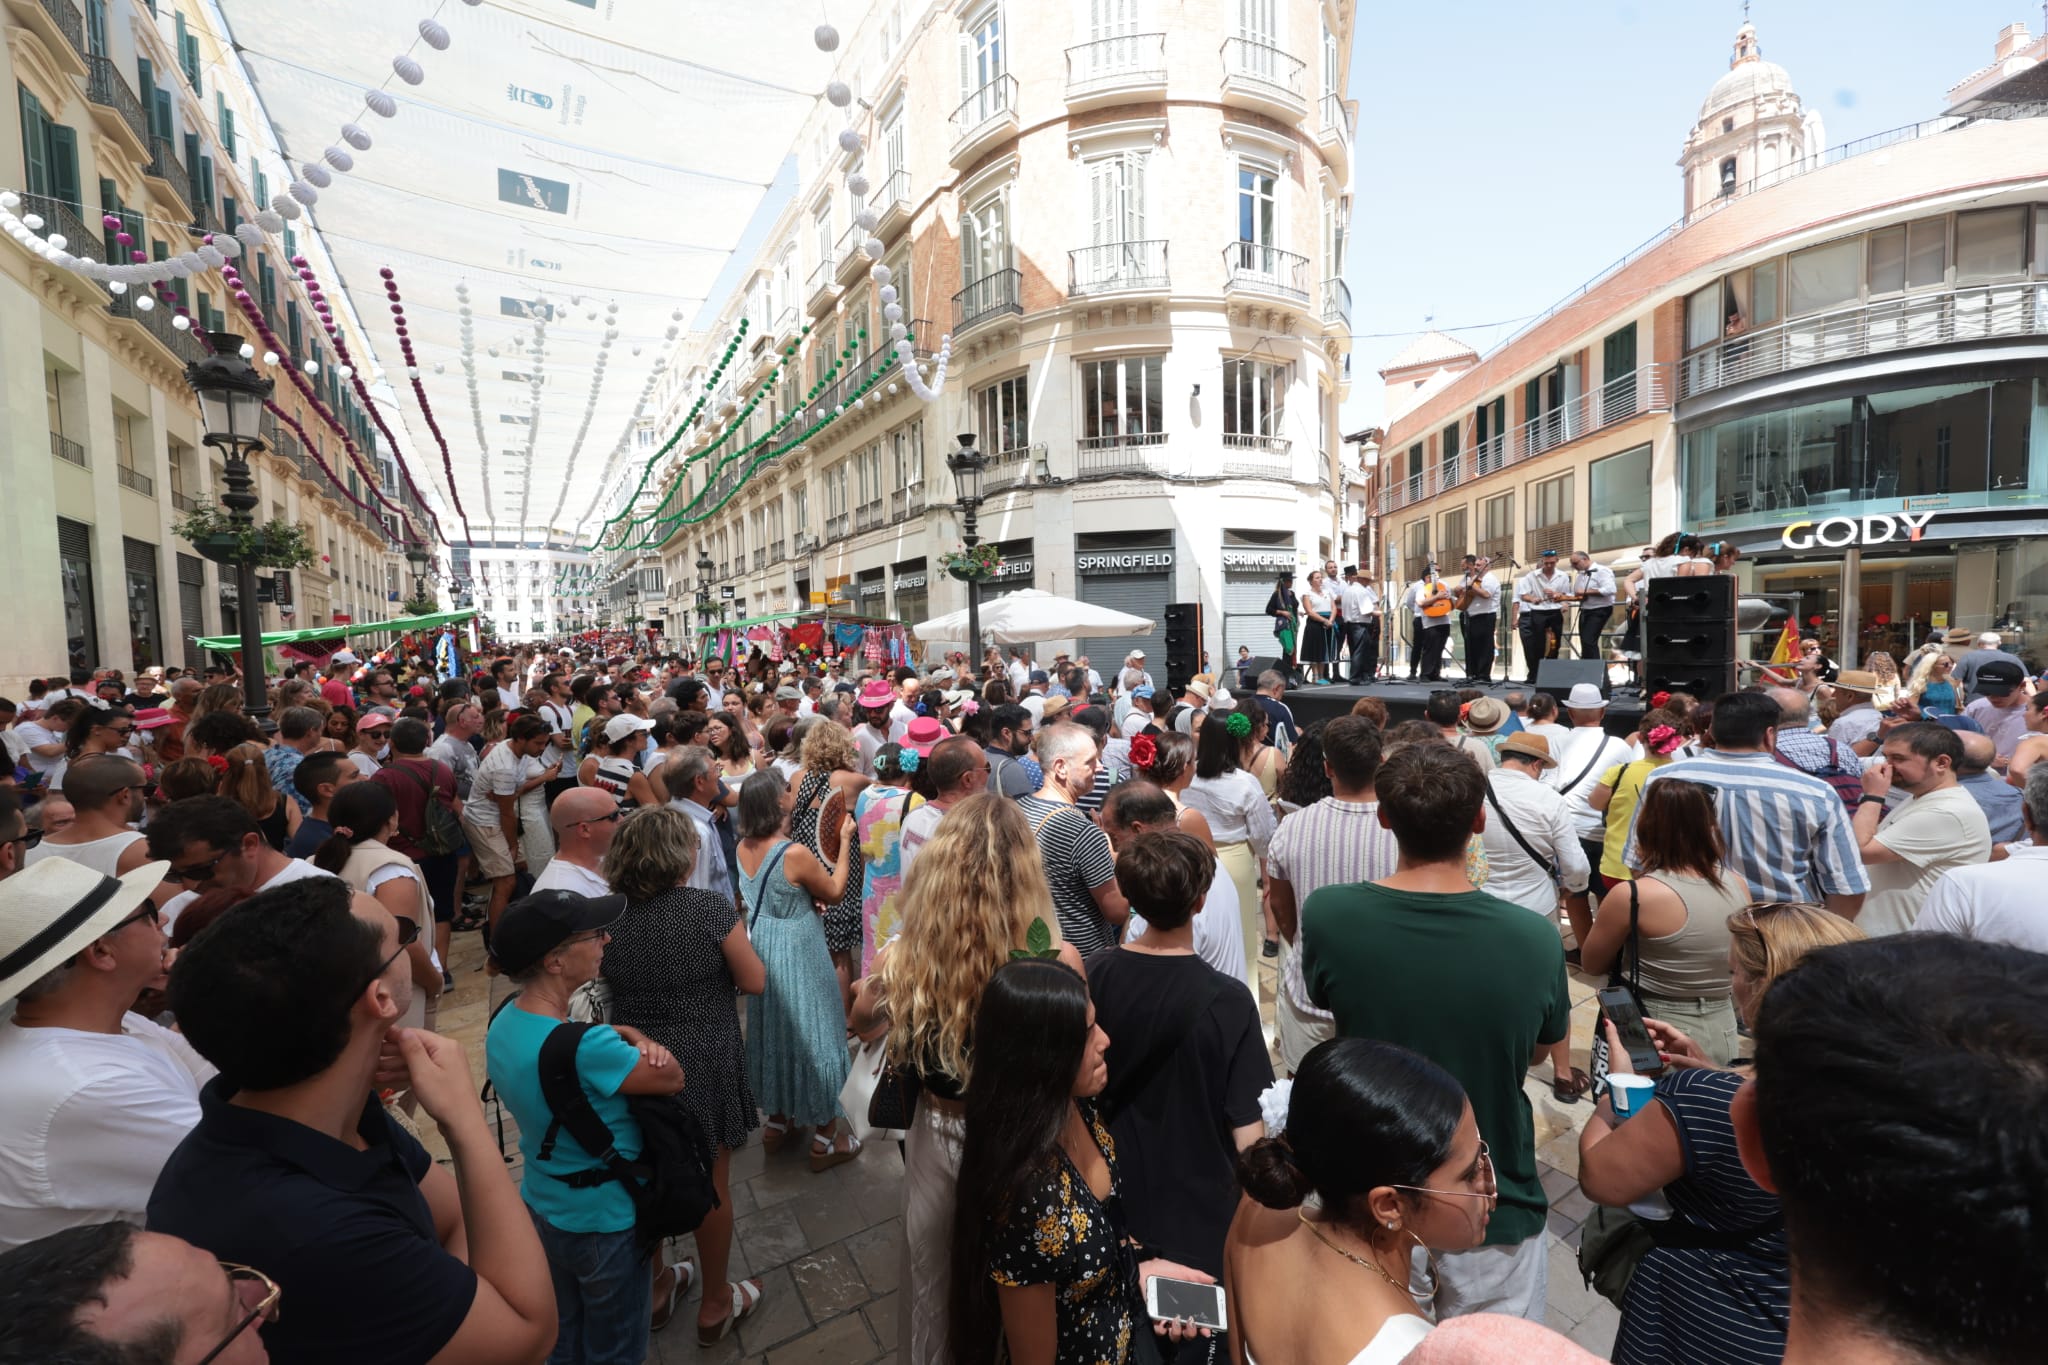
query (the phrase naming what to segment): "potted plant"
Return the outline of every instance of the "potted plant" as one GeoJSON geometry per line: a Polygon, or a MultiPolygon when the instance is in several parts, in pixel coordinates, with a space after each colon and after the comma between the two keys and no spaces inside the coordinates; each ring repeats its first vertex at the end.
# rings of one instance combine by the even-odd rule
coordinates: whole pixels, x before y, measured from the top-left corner
{"type": "Polygon", "coordinates": [[[264,524],[239,524],[228,510],[214,503],[202,501],[176,519],[172,532],[192,544],[203,557],[224,564],[252,563],[262,568],[300,569],[312,567],[316,556],[303,528],[280,517],[264,524]]]}
{"type": "Polygon", "coordinates": [[[416,597],[402,604],[404,615],[409,616],[423,616],[437,613],[440,609],[439,604],[430,597],[416,597]]]}
{"type": "Polygon", "coordinates": [[[1004,563],[999,547],[992,543],[985,542],[970,548],[963,546],[958,551],[940,556],[939,563],[950,576],[961,581],[988,581],[1000,576],[1004,563]]]}

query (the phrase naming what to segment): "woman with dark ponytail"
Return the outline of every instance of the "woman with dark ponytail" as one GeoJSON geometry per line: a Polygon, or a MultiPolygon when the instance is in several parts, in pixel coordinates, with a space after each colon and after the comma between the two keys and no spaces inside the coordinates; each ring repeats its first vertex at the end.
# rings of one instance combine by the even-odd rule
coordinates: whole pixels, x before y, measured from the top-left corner
{"type": "Polygon", "coordinates": [[[398,829],[398,808],[392,790],[376,782],[360,781],[346,784],[336,791],[329,804],[329,820],[334,832],[311,857],[315,866],[348,882],[356,891],[372,896],[400,921],[410,921],[419,931],[405,946],[414,982],[413,1005],[403,1025],[432,1029],[444,983],[442,967],[434,952],[432,905],[421,869],[411,858],[388,845],[398,829]]]}
{"type": "Polygon", "coordinates": [[[1144,1256],[1123,1227],[1114,1145],[1094,1103],[1107,1082],[1106,1053],[1111,1041],[1099,1027],[1082,977],[1058,960],[1026,958],[1004,964],[990,979],[974,1018],[975,1072],[965,1099],[965,1135],[957,1185],[950,1292],[950,1358],[960,1365],[991,1365],[999,1359],[1048,1365],[1156,1359],[1140,1335],[1148,1329],[1178,1341],[1197,1335],[1185,1325],[1147,1322],[1143,1278],[1150,1275],[1208,1283],[1214,1278],[1191,1268],[1144,1256]]]}
{"type": "Polygon", "coordinates": [[[1246,1361],[1346,1361],[1353,1365],[1387,1365],[1400,1360],[1431,1330],[1409,1287],[1412,1252],[1468,1250],[1481,1244],[1496,1197],[1493,1170],[1469,1103],[1455,1078],[1423,1056],[1388,1043],[1349,1038],[1326,1041],[1308,1052],[1296,1077],[1261,1096],[1268,1136],[1240,1153],[1238,1177],[1246,1193],[1225,1242],[1227,1317],[1234,1343],[1246,1361]],[[1312,1194],[1315,1211],[1302,1207],[1312,1194]]]}

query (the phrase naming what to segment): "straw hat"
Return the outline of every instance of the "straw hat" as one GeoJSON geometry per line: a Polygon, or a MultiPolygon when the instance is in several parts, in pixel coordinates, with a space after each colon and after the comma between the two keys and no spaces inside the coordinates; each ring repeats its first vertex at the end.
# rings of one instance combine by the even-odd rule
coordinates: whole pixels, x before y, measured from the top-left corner
{"type": "Polygon", "coordinates": [[[1493,697],[1480,697],[1470,703],[1465,717],[1468,730],[1475,735],[1489,735],[1499,730],[1506,722],[1510,713],[1506,703],[1493,697]]]}
{"type": "Polygon", "coordinates": [[[1519,756],[1537,759],[1547,768],[1555,768],[1559,765],[1551,753],[1549,743],[1544,736],[1525,731],[1521,731],[1506,737],[1496,747],[1496,755],[1502,757],[1519,756]]]}
{"type": "Polygon", "coordinates": [[[161,883],[169,862],[150,862],[119,878],[107,877],[67,858],[53,857],[38,862],[0,884],[0,1002],[11,1001],[22,991],[132,915],[161,883]]]}
{"type": "Polygon", "coordinates": [[[1844,690],[1873,695],[1879,684],[1875,672],[1863,670],[1842,670],[1830,685],[1839,690],[1844,690]]]}

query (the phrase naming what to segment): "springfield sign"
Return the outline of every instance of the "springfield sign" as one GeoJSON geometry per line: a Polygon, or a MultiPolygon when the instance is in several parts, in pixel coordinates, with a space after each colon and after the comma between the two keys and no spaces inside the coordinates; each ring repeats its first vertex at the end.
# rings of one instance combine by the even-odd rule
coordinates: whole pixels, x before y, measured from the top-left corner
{"type": "Polygon", "coordinates": [[[1898,541],[1918,542],[1936,513],[1925,512],[1830,518],[1818,521],[1801,521],[1788,524],[1781,533],[1781,544],[1788,549],[1865,547],[1898,541]]]}
{"type": "Polygon", "coordinates": [[[1123,551],[1082,554],[1076,558],[1076,568],[1083,572],[1102,573],[1129,573],[1173,567],[1173,553],[1169,550],[1123,551]]]}

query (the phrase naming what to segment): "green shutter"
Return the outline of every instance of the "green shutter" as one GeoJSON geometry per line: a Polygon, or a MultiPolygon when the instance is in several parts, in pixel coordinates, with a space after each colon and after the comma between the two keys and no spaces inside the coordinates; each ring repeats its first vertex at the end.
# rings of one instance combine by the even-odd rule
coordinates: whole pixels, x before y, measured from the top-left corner
{"type": "Polygon", "coordinates": [[[234,112],[227,107],[224,94],[217,92],[216,96],[218,120],[221,142],[229,160],[233,161],[237,157],[234,112]]]}
{"type": "Polygon", "coordinates": [[[209,207],[214,206],[216,198],[216,186],[213,161],[210,156],[202,154],[199,159],[198,186],[204,202],[209,207]]]}
{"type": "Polygon", "coordinates": [[[154,92],[154,106],[152,112],[152,133],[154,137],[169,141],[173,138],[175,127],[172,115],[173,104],[170,91],[158,87],[154,92]]]}
{"type": "MultiPolygon", "coordinates": [[[[117,185],[111,179],[101,178],[99,182],[99,199],[101,216],[118,215],[121,211],[117,185]]],[[[107,263],[116,264],[125,262],[126,256],[116,239],[116,229],[102,227],[103,242],[107,263]]]]}
{"type": "Polygon", "coordinates": [[[137,62],[139,101],[152,135],[155,131],[154,112],[156,101],[156,90],[153,66],[147,57],[138,57],[137,62]]]}
{"type": "Polygon", "coordinates": [[[25,162],[25,187],[31,194],[47,196],[50,192],[50,173],[45,122],[39,101],[24,87],[18,87],[25,162]]]}
{"type": "Polygon", "coordinates": [[[252,155],[251,176],[255,194],[254,199],[256,211],[260,212],[269,207],[270,199],[267,178],[252,155]]]}
{"type": "Polygon", "coordinates": [[[1525,420],[1532,420],[1542,414],[1541,378],[1528,380],[1525,384],[1525,420]]]}
{"type": "Polygon", "coordinates": [[[48,157],[52,197],[58,199],[82,216],[83,210],[79,170],[76,131],[66,125],[45,123],[49,142],[48,157]]]}
{"type": "Polygon", "coordinates": [[[230,235],[234,234],[241,222],[237,200],[231,196],[221,196],[221,213],[224,229],[230,235]]]}

